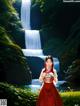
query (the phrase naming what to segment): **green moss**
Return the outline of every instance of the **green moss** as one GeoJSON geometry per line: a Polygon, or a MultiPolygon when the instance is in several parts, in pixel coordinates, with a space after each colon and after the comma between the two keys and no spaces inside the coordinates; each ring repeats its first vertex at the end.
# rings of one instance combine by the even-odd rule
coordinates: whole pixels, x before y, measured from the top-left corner
{"type": "Polygon", "coordinates": [[[15,12],[15,10],[12,5],[13,1],[14,0],[7,0],[9,1],[5,0],[1,0],[0,3],[0,8],[1,6],[0,11],[1,12],[6,11],[15,12]]]}
{"type": "Polygon", "coordinates": [[[27,61],[23,54],[23,53],[20,47],[11,40],[9,36],[11,36],[7,34],[5,29],[1,27],[0,28],[0,49],[1,47],[0,56],[0,65],[1,63],[0,68],[0,81],[6,81],[10,83],[18,84],[22,84],[23,85],[31,82],[31,75],[30,70],[28,66],[26,61],[27,61]]]}
{"type": "Polygon", "coordinates": [[[19,17],[19,15],[13,6],[13,5],[15,1],[11,0],[7,1],[8,0],[1,0],[0,3],[1,6],[0,11],[1,11],[0,14],[1,14],[0,19],[0,26],[4,27],[6,31],[8,34],[9,36],[10,34],[10,38],[17,44],[23,48],[25,47],[25,43],[23,42],[25,42],[24,35],[24,31],[22,29],[21,23],[19,17]]]}
{"type": "Polygon", "coordinates": [[[13,42],[10,38],[9,36],[11,35],[8,36],[6,33],[6,30],[2,27],[0,27],[0,43],[3,43],[4,45],[13,46],[14,48],[21,49],[19,46],[14,43],[13,42]]]}

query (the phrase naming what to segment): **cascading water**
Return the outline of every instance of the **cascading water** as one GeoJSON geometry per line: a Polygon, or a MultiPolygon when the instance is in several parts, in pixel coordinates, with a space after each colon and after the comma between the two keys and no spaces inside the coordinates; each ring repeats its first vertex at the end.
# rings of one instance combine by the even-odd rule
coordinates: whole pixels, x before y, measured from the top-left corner
{"type": "Polygon", "coordinates": [[[42,49],[41,48],[41,44],[39,30],[31,30],[30,23],[30,14],[31,0],[22,0],[21,13],[21,19],[22,25],[25,31],[25,43],[26,49],[23,49],[23,52],[25,56],[39,56],[43,55],[42,49]]]}
{"type": "Polygon", "coordinates": [[[25,35],[26,43],[26,48],[29,49],[41,49],[40,35],[38,30],[25,30],[25,33],[26,37],[25,35]]]}
{"type": "Polygon", "coordinates": [[[31,0],[22,0],[21,11],[21,19],[22,25],[25,30],[30,30],[31,29],[30,26],[30,10],[31,4],[31,0]]]}
{"type": "MultiPolygon", "coordinates": [[[[31,0],[22,0],[21,11],[21,20],[23,28],[25,31],[25,44],[26,48],[21,50],[23,51],[23,52],[25,56],[32,56],[41,57],[43,60],[45,57],[41,48],[41,46],[40,35],[39,30],[31,30],[30,23],[30,14],[31,0]]],[[[40,87],[39,81],[38,83],[36,78],[35,80],[32,80],[32,85],[29,85],[33,88],[32,89],[39,87],[40,87]],[[37,84],[37,86],[35,85],[37,84]],[[35,83],[36,81],[36,84],[35,83]]],[[[54,58],[54,65],[57,70],[58,72],[59,70],[59,62],[58,58],[54,58]]]]}
{"type": "MultiPolygon", "coordinates": [[[[41,48],[41,46],[40,35],[39,30],[31,30],[30,23],[30,12],[31,4],[31,0],[22,0],[21,11],[21,20],[23,28],[25,31],[25,43],[26,49],[22,49],[23,52],[25,56],[34,56],[41,57],[43,60],[45,57],[41,48]]],[[[54,58],[54,64],[56,68],[57,66],[57,70],[59,70],[59,62],[57,58],[54,58]]]]}
{"type": "MultiPolygon", "coordinates": [[[[22,49],[23,52],[25,56],[34,56],[41,57],[43,60],[45,57],[41,48],[41,46],[40,35],[39,30],[31,30],[30,23],[30,12],[31,4],[31,0],[22,0],[21,11],[21,20],[23,28],[25,31],[25,43],[26,49],[22,49]]],[[[59,62],[57,58],[54,58],[54,62],[55,66],[58,65],[57,70],[59,70],[59,62]]]]}

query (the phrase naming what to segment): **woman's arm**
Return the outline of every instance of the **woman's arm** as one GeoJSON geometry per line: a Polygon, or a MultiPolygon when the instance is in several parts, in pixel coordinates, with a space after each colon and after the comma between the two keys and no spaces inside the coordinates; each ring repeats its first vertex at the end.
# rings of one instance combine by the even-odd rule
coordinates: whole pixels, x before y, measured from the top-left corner
{"type": "Polygon", "coordinates": [[[44,82],[43,81],[45,74],[43,73],[44,69],[45,68],[43,68],[40,74],[39,79],[40,82],[44,82]]]}
{"type": "Polygon", "coordinates": [[[58,81],[58,77],[56,69],[54,69],[54,78],[53,82],[55,85],[58,81]]]}

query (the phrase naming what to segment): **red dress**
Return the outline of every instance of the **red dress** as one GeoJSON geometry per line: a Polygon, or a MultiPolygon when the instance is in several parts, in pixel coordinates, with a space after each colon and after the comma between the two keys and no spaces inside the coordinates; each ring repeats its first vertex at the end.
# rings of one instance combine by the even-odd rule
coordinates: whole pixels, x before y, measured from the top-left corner
{"type": "Polygon", "coordinates": [[[40,91],[39,95],[37,99],[36,106],[63,106],[63,102],[62,99],[59,94],[58,91],[55,86],[52,80],[55,80],[52,78],[50,78],[51,83],[46,83],[45,81],[40,91]]]}

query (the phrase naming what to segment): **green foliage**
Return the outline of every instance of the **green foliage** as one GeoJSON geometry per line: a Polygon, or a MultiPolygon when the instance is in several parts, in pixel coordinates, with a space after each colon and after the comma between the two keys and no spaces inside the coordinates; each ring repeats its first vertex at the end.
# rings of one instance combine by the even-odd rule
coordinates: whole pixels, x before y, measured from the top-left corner
{"type": "Polygon", "coordinates": [[[13,106],[35,106],[35,103],[37,95],[36,93],[32,93],[28,88],[23,88],[16,85],[13,85],[5,83],[0,83],[0,89],[1,93],[0,91],[0,97],[8,99],[8,101],[9,105],[13,104],[13,106]]]}
{"type": "Polygon", "coordinates": [[[79,100],[80,102],[80,92],[78,91],[74,91],[76,92],[73,91],[71,92],[67,92],[61,93],[62,99],[63,97],[64,106],[74,106],[78,105],[79,106],[80,104],[79,100]]]}
{"type": "Polygon", "coordinates": [[[15,10],[12,5],[13,1],[14,0],[1,0],[0,3],[0,12],[2,13],[4,11],[15,12],[15,10]]]}
{"type": "Polygon", "coordinates": [[[40,4],[40,8],[43,13],[45,7],[45,5],[44,7],[45,3],[46,0],[35,0],[37,1],[35,2],[40,4]]]}
{"type": "Polygon", "coordinates": [[[10,83],[22,84],[23,85],[27,83],[30,83],[31,79],[31,73],[29,67],[28,68],[26,57],[25,58],[21,49],[22,46],[24,49],[24,43],[23,45],[24,39],[24,31],[22,29],[21,23],[17,12],[13,6],[14,0],[0,0],[0,81],[6,81],[10,83]]]}
{"type": "MultiPolygon", "coordinates": [[[[32,0],[32,3],[35,4],[35,3],[40,5],[40,10],[43,12],[48,12],[50,9],[54,9],[54,6],[55,8],[58,3],[57,0],[32,0]]],[[[53,10],[53,11],[54,11],[55,10],[53,10]]]]}
{"type": "Polygon", "coordinates": [[[79,86],[80,88],[80,83],[79,85],[80,79],[80,59],[76,59],[75,62],[74,60],[70,66],[69,65],[67,70],[66,73],[66,79],[74,89],[74,86],[77,90],[79,86]],[[77,87],[76,88],[76,86],[77,86],[77,87]]]}
{"type": "MultiPolygon", "coordinates": [[[[6,83],[0,83],[0,92],[1,90],[0,95],[1,98],[5,98],[8,99],[9,106],[10,105],[14,104],[12,105],[14,106],[36,106],[36,101],[39,94],[38,92],[33,93],[33,92],[30,91],[30,89],[23,87],[15,85],[13,85],[6,83]]],[[[60,93],[61,96],[63,100],[64,106],[71,106],[80,105],[80,91],[74,91],[76,92],[70,91],[72,92],[66,92],[60,93]]]]}
{"type": "Polygon", "coordinates": [[[7,0],[9,1],[5,0],[1,0],[0,3],[1,6],[0,11],[0,26],[1,26],[5,28],[6,31],[7,29],[6,33],[7,32],[9,36],[10,34],[10,38],[16,43],[23,48],[25,47],[24,40],[24,30],[23,32],[21,24],[18,13],[17,12],[13,6],[13,2],[15,1],[11,0],[7,0]]]}

